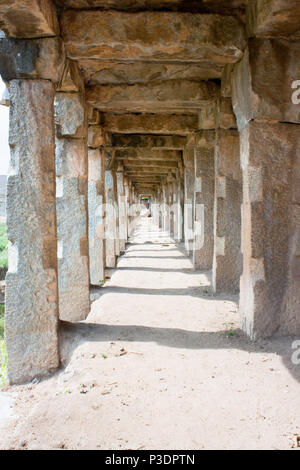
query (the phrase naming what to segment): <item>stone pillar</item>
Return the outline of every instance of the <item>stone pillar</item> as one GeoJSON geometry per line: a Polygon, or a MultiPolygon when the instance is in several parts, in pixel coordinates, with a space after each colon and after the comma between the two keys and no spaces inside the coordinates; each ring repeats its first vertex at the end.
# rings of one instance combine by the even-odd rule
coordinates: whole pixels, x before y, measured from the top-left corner
{"type": "Polygon", "coordinates": [[[128,226],[129,218],[128,214],[129,210],[129,185],[128,178],[124,176],[124,192],[125,198],[124,202],[125,206],[125,247],[128,240],[129,233],[127,232],[129,231],[128,226]]]}
{"type": "Polygon", "coordinates": [[[106,164],[105,175],[105,200],[106,204],[105,217],[105,232],[106,254],[106,267],[111,268],[116,268],[117,248],[117,219],[116,202],[117,198],[116,189],[116,176],[115,171],[113,168],[113,156],[106,148],[105,153],[106,164]]]}
{"type": "Polygon", "coordinates": [[[229,130],[219,129],[216,133],[215,162],[215,188],[214,211],[214,246],[213,269],[212,283],[214,292],[226,292],[237,293],[239,290],[239,281],[242,270],[241,241],[241,213],[242,191],[242,182],[240,164],[240,159],[239,136],[238,131],[233,129],[229,130]]]}
{"type": "Polygon", "coordinates": [[[299,311],[299,204],[299,171],[296,163],[299,159],[300,133],[297,125],[251,121],[241,132],[241,156],[243,176],[242,237],[243,271],[241,279],[240,307],[243,329],[253,338],[270,336],[280,328],[283,332],[298,333],[300,324],[299,311]]]}
{"type": "MultiPolygon", "coordinates": [[[[243,175],[242,237],[243,271],[240,283],[240,309],[243,328],[252,338],[271,336],[276,331],[293,334],[300,334],[299,303],[299,168],[299,125],[300,121],[299,106],[293,99],[293,82],[300,77],[295,76],[295,64],[299,64],[300,54],[299,42],[280,39],[262,39],[254,38],[249,40],[247,49],[241,61],[234,66],[231,83],[233,107],[240,132],[241,159],[243,175]]],[[[273,22],[287,19],[281,15],[271,15],[273,22]]]]}
{"type": "Polygon", "coordinates": [[[119,245],[120,253],[123,253],[125,251],[127,235],[126,234],[126,202],[125,198],[124,175],[124,170],[123,166],[119,164],[116,175],[117,181],[117,193],[118,201],[119,223],[119,245]]]}
{"type": "Polygon", "coordinates": [[[49,80],[11,80],[10,85],[10,135],[9,140],[11,151],[10,172],[7,185],[7,227],[9,243],[9,269],[6,279],[6,295],[5,338],[8,357],[8,377],[10,383],[22,383],[52,371],[59,366],[58,333],[57,258],[55,192],[55,140],[54,117],[54,86],[49,80]]]}
{"type": "Polygon", "coordinates": [[[185,148],[183,153],[184,157],[184,223],[184,230],[185,248],[188,255],[192,254],[194,242],[194,222],[193,218],[194,208],[194,187],[195,183],[194,168],[194,146],[185,148]]]}
{"type": "Polygon", "coordinates": [[[163,186],[163,230],[167,232],[168,234],[170,231],[170,214],[169,195],[169,189],[168,184],[166,181],[163,186]]]}
{"type": "Polygon", "coordinates": [[[89,247],[90,269],[90,281],[92,285],[97,285],[101,286],[105,278],[105,254],[104,231],[104,205],[105,201],[104,196],[104,184],[105,164],[103,152],[98,148],[88,148],[88,172],[89,176],[88,181],[88,199],[89,221],[89,247]]]}
{"type": "Polygon", "coordinates": [[[193,261],[194,268],[201,270],[208,270],[212,269],[213,260],[214,242],[212,234],[214,229],[214,189],[215,185],[214,162],[215,130],[203,130],[198,134],[196,139],[195,160],[195,182],[194,195],[195,201],[194,216],[195,234],[194,238],[193,261]]]}
{"type": "Polygon", "coordinates": [[[87,126],[84,99],[81,93],[72,93],[58,92],[55,99],[56,145],[56,165],[57,187],[56,195],[57,207],[58,262],[59,310],[59,319],[66,321],[75,322],[83,320],[87,317],[90,309],[89,288],[88,219],[87,217],[88,205],[87,195],[88,187],[87,126]]]}

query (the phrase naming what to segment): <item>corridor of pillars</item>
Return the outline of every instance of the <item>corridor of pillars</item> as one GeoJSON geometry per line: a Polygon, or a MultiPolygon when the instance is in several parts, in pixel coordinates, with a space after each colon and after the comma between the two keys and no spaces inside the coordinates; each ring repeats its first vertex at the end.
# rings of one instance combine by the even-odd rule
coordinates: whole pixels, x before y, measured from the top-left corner
{"type": "Polygon", "coordinates": [[[76,322],[86,319],[90,311],[90,288],[103,286],[108,269],[114,269],[141,217],[141,196],[149,197],[152,223],[185,249],[195,271],[209,272],[212,293],[239,294],[240,326],[251,339],[281,334],[300,333],[300,160],[299,103],[292,98],[299,73],[300,53],[299,33],[300,3],[283,0],[254,0],[198,2],[190,7],[179,0],[134,2],[120,10],[119,2],[71,0],[45,0],[42,7],[38,0],[8,1],[0,7],[0,73],[7,86],[5,103],[10,105],[10,137],[11,159],[7,195],[7,220],[9,245],[9,270],[6,280],[6,306],[5,329],[9,383],[22,383],[55,370],[60,364],[58,337],[61,321],[76,322]]]}

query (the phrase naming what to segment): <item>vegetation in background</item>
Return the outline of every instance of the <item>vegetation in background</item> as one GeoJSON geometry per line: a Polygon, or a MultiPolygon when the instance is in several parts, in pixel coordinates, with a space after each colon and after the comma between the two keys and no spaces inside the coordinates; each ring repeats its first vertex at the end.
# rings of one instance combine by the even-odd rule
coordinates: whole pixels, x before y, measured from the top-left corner
{"type": "Polygon", "coordinates": [[[7,247],[8,243],[6,231],[6,227],[5,223],[0,223],[0,280],[4,280],[8,267],[8,249],[7,247]]]}

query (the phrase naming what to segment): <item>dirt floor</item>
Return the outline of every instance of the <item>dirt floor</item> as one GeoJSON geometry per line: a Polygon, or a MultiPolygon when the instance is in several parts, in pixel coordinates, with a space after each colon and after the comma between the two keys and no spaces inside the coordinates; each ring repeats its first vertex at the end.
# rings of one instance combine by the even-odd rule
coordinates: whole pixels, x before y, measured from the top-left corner
{"type": "Polygon", "coordinates": [[[92,309],[87,321],[75,325],[65,324],[61,331],[61,349],[64,367],[52,377],[24,386],[8,387],[5,393],[0,393],[0,448],[10,449],[288,449],[295,447],[300,433],[300,365],[293,365],[291,358],[293,338],[276,338],[271,341],[251,342],[240,332],[236,299],[225,295],[211,296],[209,273],[194,272],[190,260],[164,234],[151,227],[151,219],[144,219],[105,287],[92,291],[92,309]]]}

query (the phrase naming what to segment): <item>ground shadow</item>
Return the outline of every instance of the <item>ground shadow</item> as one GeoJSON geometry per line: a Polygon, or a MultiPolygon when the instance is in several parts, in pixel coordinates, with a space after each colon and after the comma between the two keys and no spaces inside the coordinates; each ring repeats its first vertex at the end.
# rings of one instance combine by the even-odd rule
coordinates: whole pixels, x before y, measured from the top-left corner
{"type": "Polygon", "coordinates": [[[61,322],[60,335],[62,341],[66,341],[69,339],[72,345],[68,355],[71,357],[72,353],[82,341],[95,342],[127,341],[138,342],[152,342],[160,345],[178,349],[196,350],[219,349],[236,349],[253,353],[274,353],[280,356],[285,366],[294,378],[300,382],[300,366],[294,365],[292,361],[292,355],[294,351],[292,348],[292,344],[295,338],[291,337],[274,337],[268,340],[252,341],[240,330],[236,329],[232,331],[214,331],[210,332],[192,331],[174,328],[151,327],[139,325],[117,325],[97,324],[85,322],[76,324],[72,324],[65,322],[61,322]]]}

